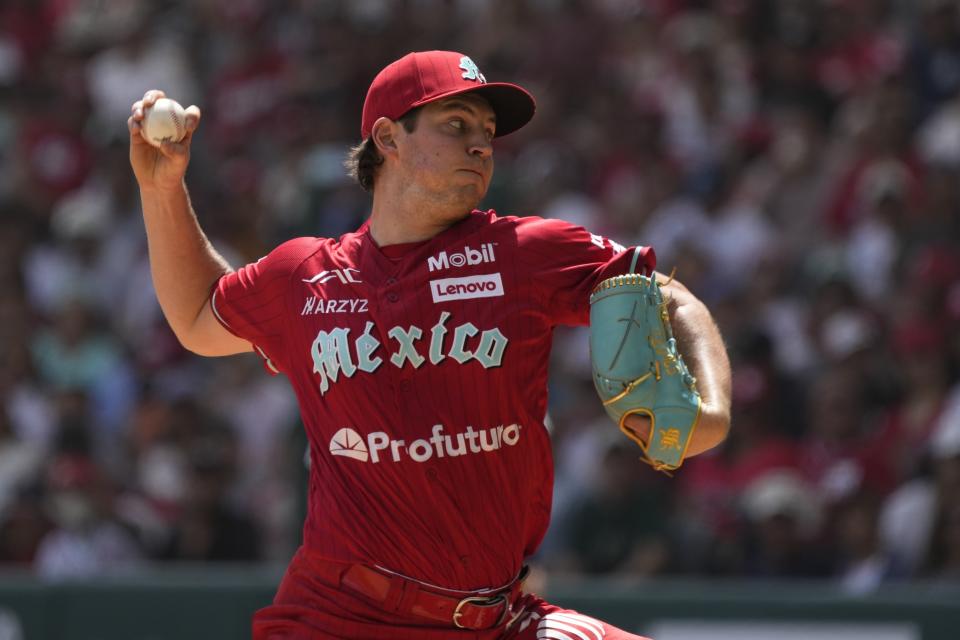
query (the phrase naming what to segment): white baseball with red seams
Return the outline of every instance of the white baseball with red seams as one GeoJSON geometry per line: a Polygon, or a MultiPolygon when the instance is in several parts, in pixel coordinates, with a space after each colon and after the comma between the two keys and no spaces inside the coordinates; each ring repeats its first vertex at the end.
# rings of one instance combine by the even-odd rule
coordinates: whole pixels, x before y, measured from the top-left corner
{"type": "Polygon", "coordinates": [[[144,108],[144,116],[141,133],[145,140],[156,147],[160,147],[164,141],[179,142],[184,136],[186,132],[185,123],[185,110],[179,103],[174,100],[166,98],[160,98],[150,107],[144,108]]]}

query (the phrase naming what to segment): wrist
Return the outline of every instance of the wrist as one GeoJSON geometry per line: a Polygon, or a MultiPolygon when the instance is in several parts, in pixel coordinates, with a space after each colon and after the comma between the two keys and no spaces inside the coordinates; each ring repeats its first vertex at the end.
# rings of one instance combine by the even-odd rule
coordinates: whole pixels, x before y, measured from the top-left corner
{"type": "Polygon", "coordinates": [[[185,180],[181,179],[179,181],[168,183],[150,183],[148,184],[140,183],[139,187],[142,198],[161,198],[180,197],[186,190],[185,180]]]}

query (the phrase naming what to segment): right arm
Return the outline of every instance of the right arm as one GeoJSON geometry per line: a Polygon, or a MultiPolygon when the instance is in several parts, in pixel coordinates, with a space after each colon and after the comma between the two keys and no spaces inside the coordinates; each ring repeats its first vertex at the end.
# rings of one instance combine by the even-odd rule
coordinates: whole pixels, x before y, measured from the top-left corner
{"type": "Polygon", "coordinates": [[[187,107],[186,136],[178,143],[165,142],[161,148],[152,147],[140,134],[144,109],[165,95],[155,90],[146,93],[142,99],[134,103],[128,123],[130,138],[130,161],[139,186],[147,237],[152,279],[164,315],[181,344],[190,351],[204,356],[220,356],[252,351],[251,344],[229,332],[216,318],[209,303],[209,297],[215,282],[224,274],[233,270],[212,246],[201,229],[191,205],[184,178],[189,159],[192,136],[199,124],[200,112],[196,106],[187,107]]]}

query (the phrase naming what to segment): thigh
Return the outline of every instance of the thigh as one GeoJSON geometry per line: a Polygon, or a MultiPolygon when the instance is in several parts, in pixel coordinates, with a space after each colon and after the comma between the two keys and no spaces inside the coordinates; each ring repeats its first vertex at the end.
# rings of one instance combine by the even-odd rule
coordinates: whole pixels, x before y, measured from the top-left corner
{"type": "Polygon", "coordinates": [[[538,597],[529,595],[522,604],[522,612],[510,626],[501,640],[651,640],[642,636],[630,633],[604,622],[571,610],[552,605],[538,597]]]}
{"type": "Polygon", "coordinates": [[[381,640],[397,638],[403,640],[422,637],[406,635],[407,629],[395,629],[381,623],[368,623],[347,619],[308,607],[292,605],[271,605],[256,612],[253,618],[252,631],[253,640],[381,640]]]}
{"type": "Polygon", "coordinates": [[[284,605],[273,605],[256,612],[253,622],[253,640],[495,640],[494,632],[476,632],[464,631],[453,628],[418,626],[407,623],[392,624],[381,621],[356,621],[307,607],[284,605]]]}

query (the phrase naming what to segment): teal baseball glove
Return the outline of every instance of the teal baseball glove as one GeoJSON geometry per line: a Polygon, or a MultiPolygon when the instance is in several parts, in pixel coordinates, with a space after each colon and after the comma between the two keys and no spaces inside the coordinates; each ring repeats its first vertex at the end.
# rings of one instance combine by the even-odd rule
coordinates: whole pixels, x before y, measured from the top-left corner
{"type": "Polygon", "coordinates": [[[639,253],[635,253],[630,273],[606,279],[597,286],[590,297],[590,343],[594,385],[608,414],[625,434],[640,445],[645,461],[658,470],[669,472],[680,467],[700,415],[701,400],[695,382],[677,349],[661,287],[654,278],[634,273],[639,253]],[[644,414],[652,423],[646,439],[627,426],[627,418],[635,414],[644,414]]]}

